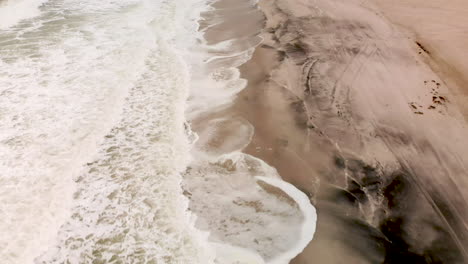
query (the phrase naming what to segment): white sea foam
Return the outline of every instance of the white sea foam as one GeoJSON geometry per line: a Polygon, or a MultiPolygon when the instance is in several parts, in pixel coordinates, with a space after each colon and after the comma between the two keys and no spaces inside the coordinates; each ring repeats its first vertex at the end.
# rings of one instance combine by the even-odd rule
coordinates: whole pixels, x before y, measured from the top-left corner
{"type": "Polygon", "coordinates": [[[236,247],[225,243],[218,243],[212,242],[211,244],[217,253],[217,257],[216,262],[218,264],[265,264],[265,262],[261,256],[257,252],[240,247],[236,247]]]}
{"type": "Polygon", "coordinates": [[[8,28],[18,23],[19,21],[37,16],[40,12],[39,7],[48,0],[4,0],[0,2],[0,30],[8,28]]]}
{"type": "Polygon", "coordinates": [[[190,209],[198,215],[197,222],[197,227],[204,230],[210,230],[210,240],[216,244],[218,258],[223,259],[224,263],[256,263],[285,264],[302,251],[312,238],[315,230],[316,213],[307,196],[293,186],[281,180],[276,170],[257,158],[238,152],[222,155],[216,160],[200,160],[192,162],[190,169],[184,177],[184,188],[190,200],[190,209]]]}
{"type": "Polygon", "coordinates": [[[285,192],[295,201],[303,215],[304,219],[301,228],[298,239],[294,246],[289,249],[288,251],[284,252],[269,262],[269,264],[278,264],[289,263],[289,261],[301,253],[308,244],[313,238],[315,232],[317,216],[315,208],[311,204],[309,198],[302,192],[296,188],[292,185],[284,181],[273,178],[263,177],[257,176],[256,178],[260,180],[278,188],[285,192]]]}
{"type": "MultiPolygon", "coordinates": [[[[80,263],[97,260],[120,260],[128,263],[142,260],[173,261],[177,263],[210,263],[212,257],[202,234],[193,228],[193,218],[183,209],[188,207],[185,198],[181,195],[179,171],[183,169],[188,154],[183,125],[183,114],[188,78],[186,66],[171,46],[181,48],[193,41],[190,34],[195,34],[196,22],[186,16],[191,3],[154,1],[95,1],[77,0],[55,1],[51,0],[42,7],[42,12],[29,23],[18,25],[7,31],[0,31],[0,148],[0,212],[0,253],[2,263],[31,263],[35,257],[37,263],[67,262],[80,263]]],[[[193,17],[196,13],[196,8],[191,10],[193,17]]]]}
{"type": "Polygon", "coordinates": [[[158,42],[158,47],[147,59],[147,70],[132,89],[124,107],[123,117],[105,138],[98,156],[92,163],[88,164],[88,171],[77,177],[78,189],[75,195],[72,217],[61,229],[58,243],[55,249],[42,256],[38,262],[49,263],[63,263],[67,261],[74,263],[98,261],[106,263],[114,261],[128,263],[211,263],[210,251],[205,248],[203,235],[193,228],[191,217],[185,210],[187,202],[180,189],[180,171],[184,170],[188,158],[187,141],[184,128],[183,103],[186,97],[187,77],[182,70],[184,66],[176,55],[172,54],[165,43],[158,42]]]}

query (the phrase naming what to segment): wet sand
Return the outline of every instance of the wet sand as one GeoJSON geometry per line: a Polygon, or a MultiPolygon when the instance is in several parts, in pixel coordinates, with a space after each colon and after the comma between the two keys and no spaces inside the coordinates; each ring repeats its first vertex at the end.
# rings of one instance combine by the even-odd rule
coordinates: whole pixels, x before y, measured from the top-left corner
{"type": "MultiPolygon", "coordinates": [[[[241,77],[248,80],[248,85],[236,98],[234,104],[207,117],[211,119],[221,116],[247,120],[255,129],[251,142],[243,151],[265,161],[277,169],[281,177],[306,193],[318,210],[318,223],[316,236],[306,249],[292,263],[466,263],[468,246],[468,179],[466,173],[468,154],[465,93],[463,75],[468,69],[462,56],[455,55],[463,50],[464,34],[454,34],[463,31],[463,16],[453,16],[461,23],[455,28],[454,24],[446,23],[445,27],[454,29],[440,38],[430,34],[429,27],[416,27],[415,13],[422,15],[418,21],[424,21],[424,12],[406,11],[405,1],[394,4],[383,1],[303,0],[271,0],[258,3],[265,17],[255,12],[249,21],[257,21],[242,29],[236,30],[236,22],[227,23],[207,32],[215,42],[247,35],[250,40],[255,39],[261,25],[263,42],[256,48],[252,58],[241,67],[241,77]],[[391,21],[406,23],[406,28],[391,21]]],[[[440,24],[448,18],[446,11],[443,16],[429,15],[428,24],[440,24]]],[[[193,122],[195,132],[203,127],[203,118],[193,122]]],[[[219,3],[226,13],[232,12],[227,0],[219,3]]],[[[431,6],[436,0],[420,2],[420,6],[431,6]]]]}

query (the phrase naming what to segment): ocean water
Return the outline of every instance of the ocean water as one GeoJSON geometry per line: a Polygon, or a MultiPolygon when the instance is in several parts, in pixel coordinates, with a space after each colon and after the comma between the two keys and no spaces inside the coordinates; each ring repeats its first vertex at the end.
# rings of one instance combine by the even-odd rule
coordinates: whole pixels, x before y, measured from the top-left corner
{"type": "Polygon", "coordinates": [[[64,0],[2,0],[0,7],[0,263],[287,263],[311,240],[315,226],[315,211],[305,195],[281,180],[274,169],[263,162],[240,152],[249,141],[254,128],[243,120],[233,119],[213,120],[204,132],[194,133],[190,128],[190,121],[201,115],[226,106],[245,85],[236,67],[248,59],[255,45],[238,50],[228,43],[206,44],[197,24],[202,12],[210,9],[210,2],[197,0],[122,0],[118,1],[64,0]],[[221,133],[227,127],[236,127],[238,134],[229,138],[217,150],[207,147],[212,136],[221,133]]]}

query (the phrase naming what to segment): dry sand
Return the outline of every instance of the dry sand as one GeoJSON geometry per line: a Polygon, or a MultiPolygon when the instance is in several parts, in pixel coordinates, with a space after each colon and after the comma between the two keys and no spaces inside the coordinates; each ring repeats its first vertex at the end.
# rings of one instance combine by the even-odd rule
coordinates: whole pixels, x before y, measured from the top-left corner
{"type": "MultiPolygon", "coordinates": [[[[319,219],[316,237],[305,251],[291,263],[466,263],[468,246],[468,177],[465,170],[468,165],[468,130],[465,119],[468,115],[466,80],[464,73],[468,72],[467,52],[468,28],[463,10],[467,10],[468,4],[458,1],[445,8],[440,0],[387,1],[327,0],[264,0],[259,4],[266,17],[262,44],[256,49],[252,59],[241,67],[242,77],[248,80],[248,87],[238,95],[234,105],[214,115],[244,118],[254,126],[255,133],[245,152],[260,158],[277,169],[282,177],[308,194],[318,210],[319,219]]],[[[211,33],[224,39],[240,36],[233,23],[211,33]]],[[[195,121],[195,131],[204,125],[195,121]]]]}
{"type": "Polygon", "coordinates": [[[429,57],[426,61],[433,69],[433,70],[441,75],[451,91],[455,95],[453,99],[457,103],[465,118],[468,116],[468,79],[467,71],[468,67],[468,3],[463,0],[444,1],[442,0],[398,0],[394,1],[378,0],[372,0],[378,6],[378,10],[396,25],[403,31],[422,44],[429,53],[429,57]]]}

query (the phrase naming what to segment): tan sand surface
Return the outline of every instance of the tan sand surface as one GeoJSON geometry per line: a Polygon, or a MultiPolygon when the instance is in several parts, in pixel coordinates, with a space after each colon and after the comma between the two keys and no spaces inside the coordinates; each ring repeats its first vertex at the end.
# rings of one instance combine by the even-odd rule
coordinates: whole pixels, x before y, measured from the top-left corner
{"type": "Polygon", "coordinates": [[[468,115],[468,53],[467,49],[468,45],[468,2],[463,0],[446,1],[440,0],[398,0],[394,1],[376,0],[371,0],[379,6],[378,10],[396,25],[404,30],[427,49],[430,55],[427,61],[434,70],[442,75],[449,88],[455,96],[454,100],[458,105],[466,118],[468,115]]]}
{"type": "MultiPolygon", "coordinates": [[[[422,40],[393,24],[370,2],[337,0],[333,1],[278,0],[260,2],[261,7],[267,18],[264,41],[257,49],[252,60],[242,67],[243,76],[249,80],[249,87],[239,96],[234,109],[255,126],[255,134],[247,152],[261,158],[278,169],[282,177],[308,193],[319,209],[319,223],[317,237],[295,263],[397,263],[403,261],[426,263],[430,259],[447,263],[464,263],[466,257],[467,233],[467,186],[466,168],[468,161],[466,137],[468,130],[457,103],[461,100],[458,88],[449,87],[456,73],[446,74],[434,67],[438,61],[433,58],[432,43],[426,38],[422,40]]],[[[460,63],[450,66],[462,72],[467,72],[459,56],[460,63]]]]}
{"type": "MultiPolygon", "coordinates": [[[[281,177],[307,193],[318,210],[319,219],[315,240],[291,263],[466,263],[468,246],[468,156],[467,127],[465,119],[468,115],[467,91],[468,53],[468,24],[464,15],[468,5],[462,1],[445,4],[439,0],[360,1],[356,0],[262,0],[259,5],[266,19],[262,36],[264,41],[256,49],[251,60],[241,67],[242,77],[248,80],[248,87],[240,93],[232,106],[193,122],[195,131],[202,131],[206,121],[220,116],[249,121],[255,129],[252,141],[243,151],[262,159],[277,169],[281,177]]],[[[241,28],[240,23],[231,20],[206,32],[213,43],[258,31],[258,26],[241,28]]],[[[245,16],[246,22],[262,18],[255,12],[245,16]]],[[[219,6],[225,8],[236,1],[223,0],[219,6]]],[[[221,138],[232,138],[228,129],[221,138]]]]}

